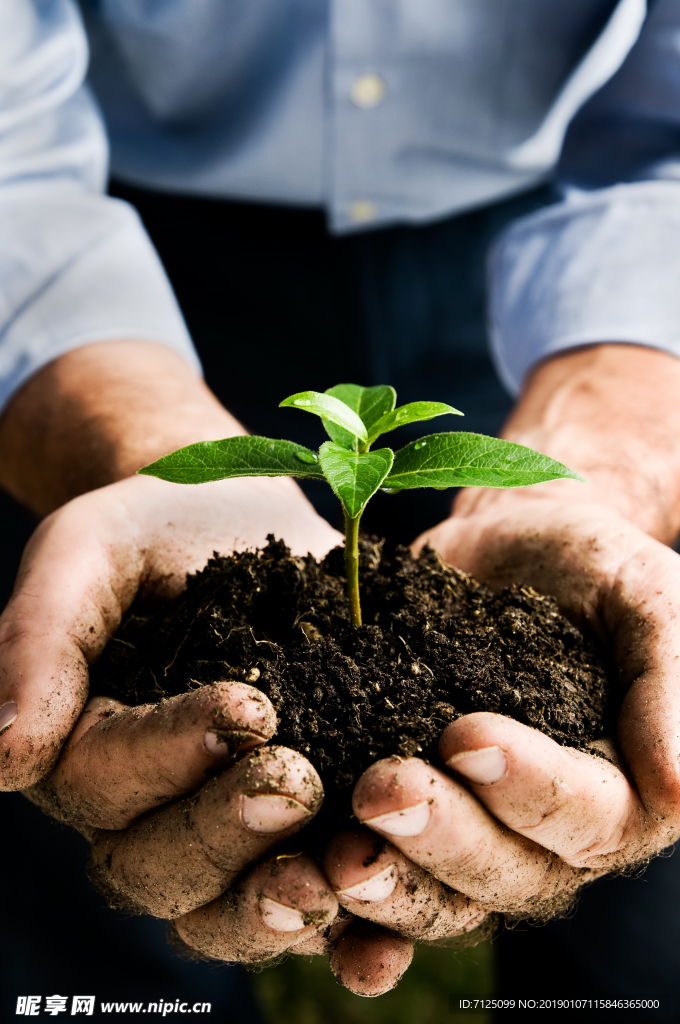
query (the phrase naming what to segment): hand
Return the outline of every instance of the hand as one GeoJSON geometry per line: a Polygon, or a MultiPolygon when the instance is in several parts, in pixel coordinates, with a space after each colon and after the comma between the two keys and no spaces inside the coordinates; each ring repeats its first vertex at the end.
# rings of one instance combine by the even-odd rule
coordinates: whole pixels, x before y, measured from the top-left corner
{"type": "MultiPolygon", "coordinates": [[[[680,837],[680,669],[679,659],[680,557],[624,520],[588,506],[570,507],[544,499],[526,504],[515,498],[503,505],[503,514],[450,519],[428,535],[428,540],[450,561],[497,585],[516,581],[556,595],[566,610],[595,629],[615,660],[618,683],[626,694],[619,721],[617,750],[609,740],[597,743],[609,760],[560,746],[540,732],[499,714],[470,714],[447,727],[440,740],[441,769],[415,759],[386,759],[367,769],[354,790],[353,811],[366,828],[339,836],[327,852],[323,865],[341,906],[407,940],[441,941],[477,928],[487,916],[500,911],[516,918],[547,918],[569,905],[579,887],[605,873],[643,863],[680,837]]],[[[353,977],[346,962],[343,981],[355,990],[361,974],[360,962],[353,977]]]]}
{"type": "MultiPolygon", "coordinates": [[[[164,703],[158,708],[126,709],[116,702],[94,699],[78,722],[87,694],[87,666],[97,657],[136,594],[166,596],[182,590],[186,573],[201,568],[211,553],[261,544],[269,531],[285,537],[295,552],[322,555],[341,539],[314,511],[291,480],[236,480],[186,489],[145,477],[128,477],[137,467],[182,444],[243,431],[174,354],[149,342],[110,342],[75,350],[46,367],[17,395],[0,424],[0,483],[41,515],[68,501],[41,524],[27,548],[12,599],[0,621],[0,789],[27,788],[31,799],[92,838],[95,871],[114,902],[174,920],[178,935],[199,952],[231,960],[258,961],[294,947],[306,953],[327,951],[348,920],[334,922],[337,903],[314,863],[304,856],[273,856],[249,867],[311,819],[321,799],[315,770],[300,755],[278,748],[251,755],[204,784],[239,749],[263,742],[273,734],[273,712],[266,699],[220,684],[164,703]],[[62,747],[71,729],[75,729],[60,759],[62,747]]],[[[366,948],[365,965],[379,977],[384,964],[403,973],[412,950],[396,936],[381,935],[366,948]]],[[[362,946],[363,936],[355,934],[348,953],[362,946]]]]}
{"type": "Polygon", "coordinates": [[[291,838],[311,820],[323,801],[321,783],[313,767],[301,755],[281,747],[262,746],[274,733],[277,719],[268,698],[244,683],[217,683],[148,707],[127,708],[118,702],[99,697],[91,700],[74,730],[54,771],[25,794],[55,817],[80,829],[92,842],[92,870],[113,904],[174,921],[177,932],[202,954],[232,961],[258,962],[330,932],[338,905],[319,869],[309,857],[271,853],[276,845],[291,838]]]}

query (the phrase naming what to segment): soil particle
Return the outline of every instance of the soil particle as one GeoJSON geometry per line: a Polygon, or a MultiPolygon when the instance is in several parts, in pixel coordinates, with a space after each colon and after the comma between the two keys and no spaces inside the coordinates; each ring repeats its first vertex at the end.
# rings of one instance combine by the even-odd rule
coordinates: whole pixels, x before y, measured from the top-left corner
{"type": "Polygon", "coordinates": [[[616,711],[601,652],[558,612],[556,602],[527,588],[512,586],[495,593],[458,570],[445,565],[431,549],[415,561],[405,547],[389,551],[373,537],[362,539],[361,583],[364,626],[356,629],[349,621],[344,589],[342,548],[333,549],[323,561],[291,556],[284,543],[270,538],[265,549],[212,558],[203,570],[187,578],[187,590],[161,609],[148,614],[133,605],[115,637],[91,672],[92,691],[133,705],[151,703],[209,683],[232,679],[257,684],[275,706],[280,724],[274,741],[303,753],[319,772],[325,787],[324,817],[336,822],[349,814],[349,794],[360,774],[378,758],[416,756],[437,762],[437,739],[447,724],[470,711],[502,712],[547,734],[559,743],[586,750],[610,730],[616,711]]]}

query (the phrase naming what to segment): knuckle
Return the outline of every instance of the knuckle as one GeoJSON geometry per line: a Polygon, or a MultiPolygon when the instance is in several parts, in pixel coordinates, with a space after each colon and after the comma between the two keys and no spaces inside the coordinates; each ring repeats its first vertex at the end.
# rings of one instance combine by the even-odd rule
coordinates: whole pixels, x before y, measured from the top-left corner
{"type": "Polygon", "coordinates": [[[150,912],[151,908],[146,900],[131,887],[125,884],[118,871],[114,869],[113,862],[114,854],[117,844],[115,838],[104,833],[100,833],[93,836],[88,872],[90,880],[104,897],[111,908],[129,911],[136,914],[150,912]]]}
{"type": "Polygon", "coordinates": [[[111,905],[146,912],[160,918],[173,919],[215,899],[230,881],[228,875],[213,864],[199,843],[190,841],[194,836],[181,835],[182,815],[162,815],[141,822],[124,832],[113,833],[101,830],[93,835],[90,874],[111,905]]]}
{"type": "Polygon", "coordinates": [[[461,912],[455,909],[438,913],[421,933],[413,937],[429,942],[443,942],[465,936],[477,931],[490,915],[479,906],[466,912],[461,912]]]}
{"type": "Polygon", "coordinates": [[[516,916],[546,920],[567,909],[572,903],[576,893],[581,886],[591,879],[591,872],[574,867],[554,854],[548,854],[546,868],[542,881],[532,892],[526,894],[525,898],[513,908],[509,908],[516,916]]]}

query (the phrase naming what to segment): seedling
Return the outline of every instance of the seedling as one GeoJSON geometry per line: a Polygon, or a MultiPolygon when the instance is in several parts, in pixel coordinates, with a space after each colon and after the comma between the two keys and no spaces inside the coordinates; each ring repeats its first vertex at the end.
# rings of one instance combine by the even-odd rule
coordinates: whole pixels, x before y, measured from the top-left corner
{"type": "Polygon", "coordinates": [[[322,393],[307,390],[284,399],[279,406],[301,409],[319,416],[330,439],[320,446],[318,453],[293,442],[254,436],[238,436],[216,441],[205,441],[186,446],[137,471],[141,473],[181,484],[196,484],[237,477],[258,476],[288,476],[326,480],[342,504],[345,524],[345,567],[351,620],[357,626],[361,625],[358,536],[360,519],[370,499],[380,489],[391,494],[407,489],[427,487],[438,489],[467,486],[504,488],[526,486],[561,478],[584,479],[562,464],[527,447],[480,434],[461,432],[432,433],[394,452],[391,448],[370,449],[379,437],[409,423],[426,421],[445,414],[464,415],[445,403],[415,402],[396,408],[396,391],[390,386],[363,387],[355,384],[339,384],[322,393]]]}

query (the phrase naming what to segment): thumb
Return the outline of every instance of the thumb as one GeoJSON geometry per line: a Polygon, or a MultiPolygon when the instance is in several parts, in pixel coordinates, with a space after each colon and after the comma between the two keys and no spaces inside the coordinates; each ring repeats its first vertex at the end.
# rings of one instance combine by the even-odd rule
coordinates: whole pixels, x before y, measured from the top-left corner
{"type": "Polygon", "coordinates": [[[85,704],[88,691],[88,665],[101,651],[135,593],[144,567],[123,507],[109,511],[107,528],[111,541],[111,517],[118,518],[114,559],[114,546],[104,541],[105,526],[82,497],[59,510],[40,524],[26,547],[12,597],[0,619],[0,790],[23,789],[35,783],[52,768],[67,737],[85,704]]]}

